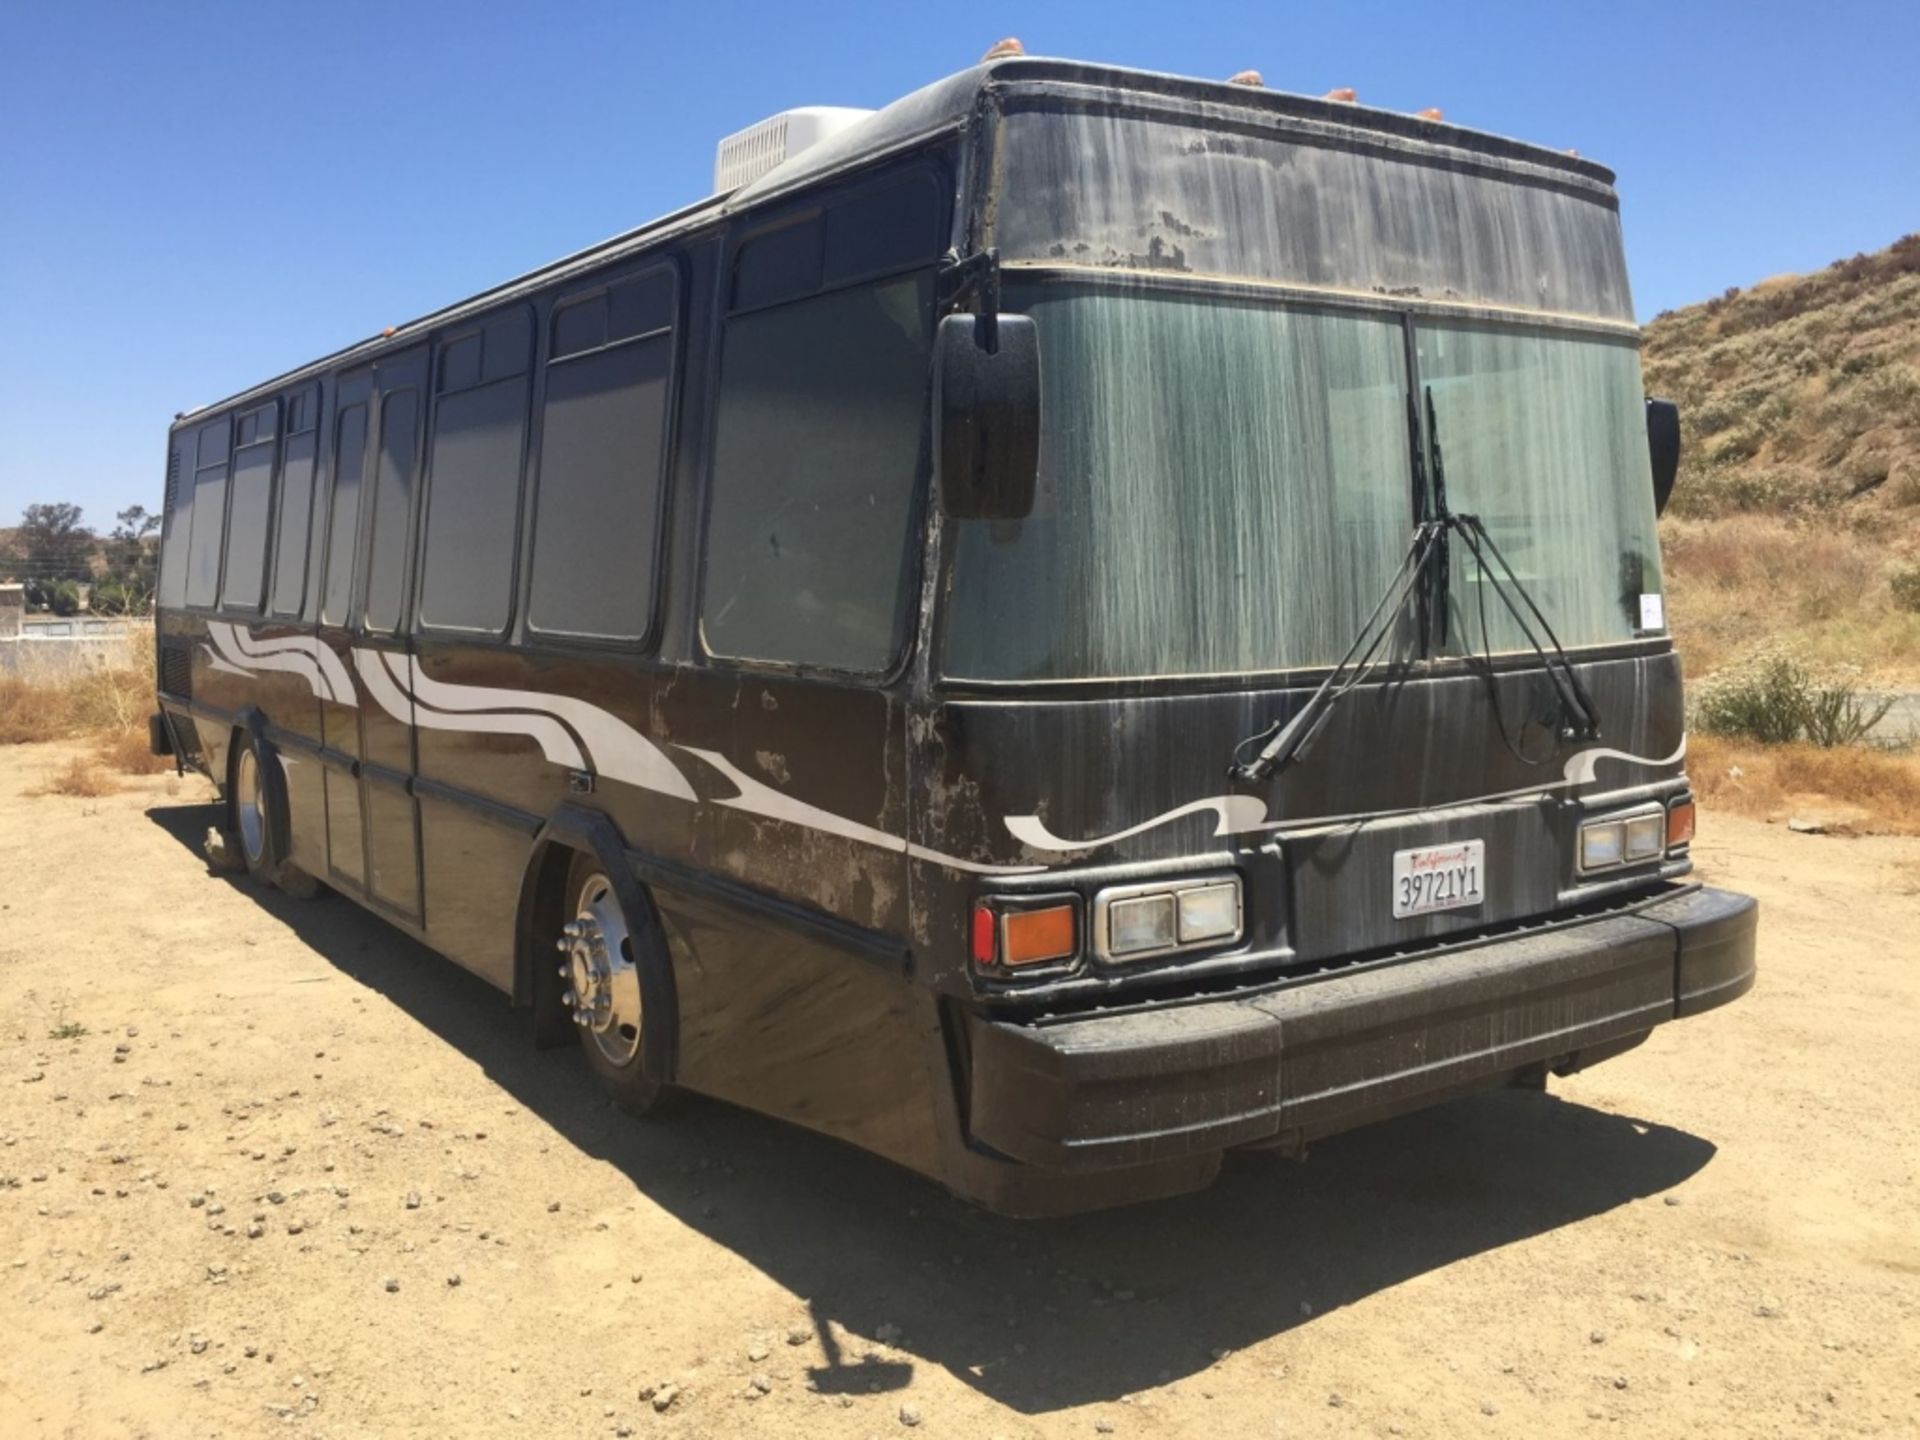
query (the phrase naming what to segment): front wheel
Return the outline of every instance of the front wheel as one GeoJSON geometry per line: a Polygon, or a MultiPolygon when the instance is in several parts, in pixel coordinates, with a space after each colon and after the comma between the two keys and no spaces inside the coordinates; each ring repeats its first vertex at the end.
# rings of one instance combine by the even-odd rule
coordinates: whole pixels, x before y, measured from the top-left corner
{"type": "Polygon", "coordinates": [[[647,1038],[647,1018],[642,992],[640,965],[646,961],[612,884],[594,857],[583,853],[576,856],[569,871],[564,923],[556,947],[560,953],[559,975],[566,988],[561,1002],[571,1014],[589,1064],[617,1104],[631,1114],[642,1115],[659,1108],[665,1088],[643,1075],[641,1057],[647,1038]]]}
{"type": "Polygon", "coordinates": [[[250,739],[242,742],[236,759],[230,802],[230,829],[239,838],[241,855],[250,876],[264,883],[271,882],[273,868],[269,861],[270,823],[269,803],[258,749],[250,739]]]}

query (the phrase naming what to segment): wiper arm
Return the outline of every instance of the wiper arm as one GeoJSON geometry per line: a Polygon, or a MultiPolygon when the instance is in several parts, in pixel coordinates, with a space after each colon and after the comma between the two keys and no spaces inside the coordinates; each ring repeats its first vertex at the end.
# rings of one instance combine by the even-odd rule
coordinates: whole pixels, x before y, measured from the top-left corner
{"type": "Polygon", "coordinates": [[[1258,783],[1307,754],[1339,702],[1363,681],[1377,663],[1378,653],[1391,631],[1400,611],[1421,580],[1438,548],[1448,521],[1423,520],[1416,524],[1409,546],[1370,615],[1339,662],[1291,719],[1277,720],[1263,730],[1244,738],[1235,748],[1227,773],[1243,783],[1258,783]],[[1239,758],[1252,744],[1263,746],[1250,762],[1239,758]]]}
{"type": "MultiPolygon", "coordinates": [[[[1481,576],[1490,582],[1546,670],[1562,709],[1561,739],[1597,739],[1600,727],[1597,707],[1541,610],[1476,514],[1450,512],[1447,501],[1444,466],[1432,390],[1428,385],[1425,392],[1431,479],[1436,512],[1442,523],[1459,533],[1475,557],[1481,576]],[[1553,648],[1553,658],[1549,657],[1513,598],[1517,593],[1553,648]],[[1486,562],[1489,554],[1499,563],[1498,572],[1486,562]]],[[[1448,631],[1450,566],[1442,563],[1433,578],[1433,604],[1438,613],[1442,644],[1448,631]]],[[[1490,667],[1492,650],[1481,596],[1481,638],[1490,667]]],[[[1499,719],[1497,693],[1492,699],[1499,719]]]]}

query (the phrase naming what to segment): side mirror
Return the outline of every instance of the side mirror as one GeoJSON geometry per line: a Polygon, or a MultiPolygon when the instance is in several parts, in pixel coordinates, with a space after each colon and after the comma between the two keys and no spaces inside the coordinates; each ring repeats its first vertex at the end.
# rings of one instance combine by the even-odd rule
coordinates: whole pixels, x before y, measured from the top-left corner
{"type": "Polygon", "coordinates": [[[1649,398],[1646,402],[1646,420],[1656,515],[1663,513],[1674,488],[1681,451],[1680,417],[1677,405],[1669,400],[1649,398]]]}
{"type": "Polygon", "coordinates": [[[952,314],[940,321],[935,348],[935,451],[941,504],[946,516],[970,519],[1022,519],[1032,511],[1038,471],[1041,397],[1037,327],[1029,316],[1011,314],[983,316],[952,314]]]}

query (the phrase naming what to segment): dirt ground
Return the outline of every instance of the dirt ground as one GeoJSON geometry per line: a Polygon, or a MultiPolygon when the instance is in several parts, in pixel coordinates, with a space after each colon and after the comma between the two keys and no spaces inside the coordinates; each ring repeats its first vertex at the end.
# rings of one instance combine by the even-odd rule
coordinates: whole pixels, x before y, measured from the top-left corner
{"type": "Polygon", "coordinates": [[[632,1122],[604,1105],[576,1052],[536,1053],[499,995],[337,897],[303,904],[207,873],[195,848],[213,815],[204,783],[161,775],[99,800],[32,794],[72,751],[43,745],[0,751],[0,1436],[890,1436],[1657,1435],[1916,1434],[1920,1375],[1920,841],[1820,837],[1708,814],[1698,852],[1709,877],[1762,896],[1762,977],[1752,995],[1542,1095],[1503,1091],[1325,1143],[1304,1163],[1240,1156],[1205,1195],[1067,1222],[1000,1222],[856,1151],[714,1103],[689,1100],[669,1121],[632,1122]]]}

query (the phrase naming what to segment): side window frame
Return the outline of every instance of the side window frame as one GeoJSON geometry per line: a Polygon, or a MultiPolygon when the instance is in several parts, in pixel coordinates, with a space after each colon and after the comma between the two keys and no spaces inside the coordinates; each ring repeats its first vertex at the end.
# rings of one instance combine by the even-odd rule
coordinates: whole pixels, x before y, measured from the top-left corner
{"type": "Polygon", "coordinates": [[[417,532],[414,538],[412,598],[409,617],[412,635],[471,643],[496,644],[509,642],[524,612],[523,581],[532,566],[522,552],[532,525],[536,422],[543,397],[545,354],[541,308],[524,300],[474,317],[434,338],[430,349],[421,445],[417,532]],[[514,374],[522,378],[522,407],[504,621],[497,629],[431,624],[426,618],[427,555],[436,484],[436,455],[442,399],[516,377],[508,374],[489,381],[484,378],[486,335],[489,326],[517,311],[525,317],[528,327],[527,352],[523,368],[514,374]],[[476,383],[449,390],[444,383],[443,363],[451,346],[471,338],[480,339],[482,376],[476,383]]]}
{"type": "Polygon", "coordinates": [[[265,613],[271,585],[270,569],[276,547],[280,484],[282,474],[283,406],[281,397],[277,396],[236,413],[231,419],[225,523],[222,540],[217,610],[259,616],[265,613]],[[251,603],[229,597],[233,537],[232,521],[241,456],[247,452],[269,449],[266,504],[267,508],[262,531],[258,594],[251,603]],[[274,433],[264,439],[242,440],[249,420],[257,427],[262,414],[271,415],[274,433]]]}
{"type": "MultiPolygon", "coordinates": [[[[528,645],[647,656],[659,652],[666,609],[664,602],[672,560],[671,537],[674,485],[687,352],[688,283],[685,258],[675,250],[637,257],[627,264],[554,292],[539,310],[536,328],[535,378],[530,390],[527,454],[523,473],[520,544],[522,567],[516,592],[518,626],[528,645]],[[646,625],[638,637],[614,637],[543,628],[533,621],[533,592],[541,502],[545,479],[546,412],[557,316],[565,309],[624,284],[640,281],[663,272],[673,287],[666,336],[669,348],[654,502],[654,549],[646,625]]],[[[563,356],[558,363],[658,337],[658,328],[563,356]]]]}
{"type": "Polygon", "coordinates": [[[316,380],[301,384],[280,397],[280,426],[272,511],[269,522],[262,616],[287,623],[301,623],[311,579],[311,550],[320,489],[325,475],[323,463],[327,458],[322,445],[325,409],[321,384],[316,380]],[[289,443],[309,433],[313,439],[304,530],[297,559],[301,572],[300,587],[290,610],[275,604],[280,582],[282,532],[287,520],[285,489],[289,443]],[[302,429],[293,429],[295,401],[304,401],[302,429]]]}
{"type": "MultiPolygon", "coordinates": [[[[925,577],[925,546],[915,540],[923,533],[931,489],[931,392],[908,502],[900,583],[909,601],[900,617],[892,655],[884,665],[865,671],[789,661],[751,658],[716,652],[708,644],[704,625],[715,492],[714,467],[723,415],[722,388],[727,337],[735,319],[928,271],[936,275],[953,226],[954,168],[950,158],[938,150],[921,153],[762,213],[745,216],[730,226],[723,247],[708,374],[699,517],[695,531],[693,625],[695,650],[702,663],[713,668],[785,675],[817,675],[869,688],[887,688],[910,668],[918,642],[921,588],[925,577]],[[927,255],[837,274],[829,250],[833,210],[922,178],[932,183],[937,207],[932,228],[938,246],[927,255]],[[780,294],[777,298],[736,306],[735,291],[741,254],[749,245],[799,224],[820,227],[820,283],[812,289],[780,294]]],[[[941,301],[937,277],[932,292],[930,323],[937,328],[941,301]]]]}
{"type": "Polygon", "coordinates": [[[194,502],[190,509],[182,600],[182,609],[217,614],[223,585],[227,526],[227,513],[231,498],[234,445],[234,414],[229,412],[200,420],[194,426],[194,460],[186,481],[191,488],[194,502]],[[216,468],[225,469],[218,522],[219,535],[215,541],[215,570],[212,599],[196,601],[192,598],[194,534],[202,515],[198,492],[200,474],[216,468]],[[198,452],[199,437],[216,424],[224,428],[226,441],[223,458],[210,464],[201,464],[198,452]]]}

